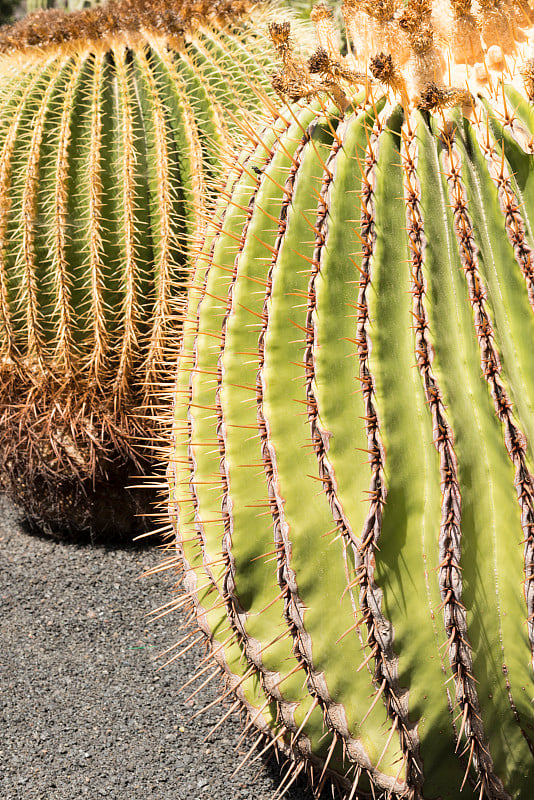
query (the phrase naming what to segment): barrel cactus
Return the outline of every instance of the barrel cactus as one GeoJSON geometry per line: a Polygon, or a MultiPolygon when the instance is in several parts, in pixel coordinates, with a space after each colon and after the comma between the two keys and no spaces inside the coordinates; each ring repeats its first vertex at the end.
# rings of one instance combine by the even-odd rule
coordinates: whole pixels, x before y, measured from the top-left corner
{"type": "Polygon", "coordinates": [[[284,786],[306,771],[316,790],[331,779],[346,797],[527,799],[534,793],[534,345],[534,67],[528,44],[532,11],[527,3],[411,0],[377,3],[347,0],[342,9],[346,24],[347,55],[339,54],[340,36],[325,5],[313,9],[320,45],[306,62],[295,55],[287,22],[271,25],[271,35],[282,64],[271,80],[290,105],[240,155],[198,255],[190,292],[176,384],[173,449],[169,470],[170,501],[185,592],[179,603],[188,606],[229,686],[260,731],[292,758],[284,786]]]}
{"type": "Polygon", "coordinates": [[[175,357],[184,284],[187,280],[190,248],[230,151],[242,135],[236,119],[245,107],[249,125],[265,102],[258,99],[258,85],[269,91],[265,67],[274,63],[265,34],[269,11],[242,1],[213,3],[124,0],[70,14],[60,10],[38,11],[0,33],[0,483],[23,506],[31,522],[59,534],[88,533],[94,537],[129,536],[138,522],[134,514],[150,509],[147,490],[124,492],[140,473],[149,471],[151,447],[158,432],[156,392],[175,357]]]}

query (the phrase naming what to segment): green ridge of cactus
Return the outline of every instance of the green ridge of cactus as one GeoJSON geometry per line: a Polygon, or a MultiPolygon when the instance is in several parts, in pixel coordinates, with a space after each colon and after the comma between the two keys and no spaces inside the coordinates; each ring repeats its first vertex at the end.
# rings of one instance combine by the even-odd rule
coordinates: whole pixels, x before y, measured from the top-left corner
{"type": "Polygon", "coordinates": [[[216,3],[125,0],[70,14],[60,10],[40,11],[0,31],[0,451],[0,483],[23,507],[32,523],[61,535],[89,532],[94,539],[128,535],[138,527],[154,524],[145,517],[140,524],[134,514],[150,510],[148,489],[124,492],[140,473],[151,471],[151,447],[159,434],[156,392],[175,359],[191,252],[201,217],[207,213],[231,152],[244,137],[236,119],[245,115],[249,126],[266,107],[257,87],[270,88],[265,70],[274,63],[267,36],[268,7],[254,7],[246,1],[216,3]]]}
{"type": "Polygon", "coordinates": [[[534,113],[534,62],[527,57],[533,9],[529,4],[409,1],[377,4],[351,1],[343,5],[349,56],[336,49],[340,34],[324,4],[313,10],[320,45],[306,62],[293,52],[289,23],[273,23],[270,34],[283,64],[271,80],[283,99],[295,101],[239,155],[200,247],[190,288],[175,390],[173,445],[169,470],[170,508],[186,594],[177,604],[189,605],[215,660],[263,735],[292,759],[280,792],[306,772],[316,793],[330,779],[342,797],[526,800],[534,792],[534,113]]]}

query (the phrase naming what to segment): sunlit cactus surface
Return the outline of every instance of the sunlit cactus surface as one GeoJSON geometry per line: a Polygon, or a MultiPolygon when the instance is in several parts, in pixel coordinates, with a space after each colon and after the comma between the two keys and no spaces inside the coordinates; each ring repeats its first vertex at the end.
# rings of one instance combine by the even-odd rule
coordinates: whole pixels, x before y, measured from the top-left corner
{"type": "Polygon", "coordinates": [[[271,81],[290,106],[241,153],[198,255],[190,292],[176,388],[173,452],[168,474],[186,595],[178,603],[190,605],[221,671],[267,742],[291,756],[280,791],[305,772],[317,792],[330,779],[343,797],[528,800],[534,794],[534,478],[534,64],[529,43],[532,9],[526,2],[356,2],[345,2],[343,38],[325,5],[313,9],[319,47],[306,61],[296,55],[287,22],[270,26],[280,64],[271,81]]]}
{"type": "Polygon", "coordinates": [[[181,2],[123,0],[72,14],[61,10],[39,11],[0,31],[0,483],[23,505],[31,521],[57,532],[85,532],[104,538],[116,533],[129,536],[148,491],[124,493],[124,486],[147,467],[157,416],[155,396],[169,364],[174,362],[179,333],[178,315],[199,213],[205,210],[225,168],[223,156],[242,136],[233,118],[245,114],[251,123],[263,103],[256,96],[259,87],[269,88],[266,66],[275,64],[266,33],[268,12],[252,8],[250,2],[181,2]]]}

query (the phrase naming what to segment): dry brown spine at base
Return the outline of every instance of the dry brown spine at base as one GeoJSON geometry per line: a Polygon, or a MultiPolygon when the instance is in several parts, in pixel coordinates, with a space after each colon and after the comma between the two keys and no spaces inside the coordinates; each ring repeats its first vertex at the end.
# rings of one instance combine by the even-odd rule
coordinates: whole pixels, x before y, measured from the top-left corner
{"type": "Polygon", "coordinates": [[[442,501],[439,540],[439,582],[448,656],[454,680],[454,706],[451,710],[459,709],[460,728],[455,718],[453,725],[459,749],[464,734],[467,742],[460,755],[468,754],[466,769],[466,779],[473,759],[481,771],[481,786],[485,795],[495,780],[488,742],[485,736],[473,667],[472,650],[468,636],[466,610],[462,603],[461,547],[462,543],[461,518],[461,496],[458,478],[458,463],[454,447],[454,435],[447,418],[441,391],[432,367],[433,350],[429,335],[429,320],[425,305],[426,283],[424,272],[424,225],[420,205],[420,188],[417,176],[417,151],[414,146],[415,134],[409,124],[403,132],[403,144],[402,155],[407,213],[407,228],[411,254],[413,309],[416,358],[428,405],[432,415],[434,446],[439,454],[442,501]]]}
{"type": "MultiPolygon", "coordinates": [[[[534,518],[532,480],[527,468],[525,458],[526,438],[513,421],[512,404],[500,379],[501,365],[498,353],[493,343],[493,327],[485,303],[487,293],[478,269],[478,253],[468,212],[466,192],[461,180],[461,157],[450,131],[441,131],[445,145],[444,160],[445,172],[449,187],[451,204],[454,216],[456,234],[460,243],[460,256],[469,292],[469,298],[474,312],[474,324],[480,350],[482,374],[490,389],[496,413],[503,424],[506,449],[515,470],[515,482],[523,529],[527,538],[532,529],[530,518],[534,518]]],[[[479,736],[473,746],[473,756],[481,777],[487,797],[508,800],[509,796],[498,777],[494,773],[491,757],[487,751],[478,746],[479,736]]],[[[507,679],[509,698],[515,712],[515,708],[507,679]]],[[[506,675],[506,666],[503,661],[502,672],[506,675]]]]}
{"type": "Polygon", "coordinates": [[[152,471],[151,452],[160,433],[158,392],[173,378],[193,243],[198,237],[203,209],[215,203],[214,185],[221,179],[232,148],[236,151],[247,136],[239,136],[239,116],[252,105],[255,123],[275,103],[267,98],[262,109],[258,99],[267,83],[264,70],[273,64],[259,30],[272,11],[244,0],[199,0],[121,0],[79,13],[41,12],[0,31],[0,48],[3,77],[0,110],[5,113],[0,161],[0,319],[2,338],[0,417],[5,445],[0,454],[2,485],[22,507],[30,523],[58,538],[124,541],[147,529],[155,492],[131,484],[152,471]],[[113,505],[106,520],[106,482],[113,484],[113,505]],[[118,496],[120,484],[125,488],[123,505],[118,496]]]}

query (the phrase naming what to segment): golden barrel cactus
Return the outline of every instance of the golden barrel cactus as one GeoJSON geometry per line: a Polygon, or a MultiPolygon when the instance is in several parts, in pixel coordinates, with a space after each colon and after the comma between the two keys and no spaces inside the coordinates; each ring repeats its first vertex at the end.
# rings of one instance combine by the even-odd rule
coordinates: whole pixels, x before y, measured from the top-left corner
{"type": "Polygon", "coordinates": [[[0,484],[22,505],[31,523],[60,534],[89,533],[93,539],[131,534],[141,524],[135,515],[148,509],[149,490],[123,491],[141,473],[147,472],[151,447],[158,433],[156,392],[174,359],[179,336],[181,307],[198,217],[209,209],[209,199],[224,170],[224,154],[243,137],[235,121],[244,111],[251,122],[260,107],[257,86],[269,87],[264,68],[272,62],[265,35],[268,12],[253,8],[247,0],[217,2],[121,0],[79,12],[38,11],[0,33],[0,484]]]}
{"type": "Polygon", "coordinates": [[[170,497],[185,588],[180,604],[190,605],[220,670],[263,735],[292,758],[284,786],[306,771],[317,792],[329,777],[345,798],[528,800],[534,792],[534,67],[531,50],[532,6],[519,1],[345,0],[346,47],[326,5],[313,8],[319,45],[306,61],[295,53],[288,22],[270,26],[280,63],[272,84],[289,103],[276,121],[254,137],[238,159],[215,218],[206,230],[190,291],[176,387],[174,441],[169,473],[170,497]]]}

